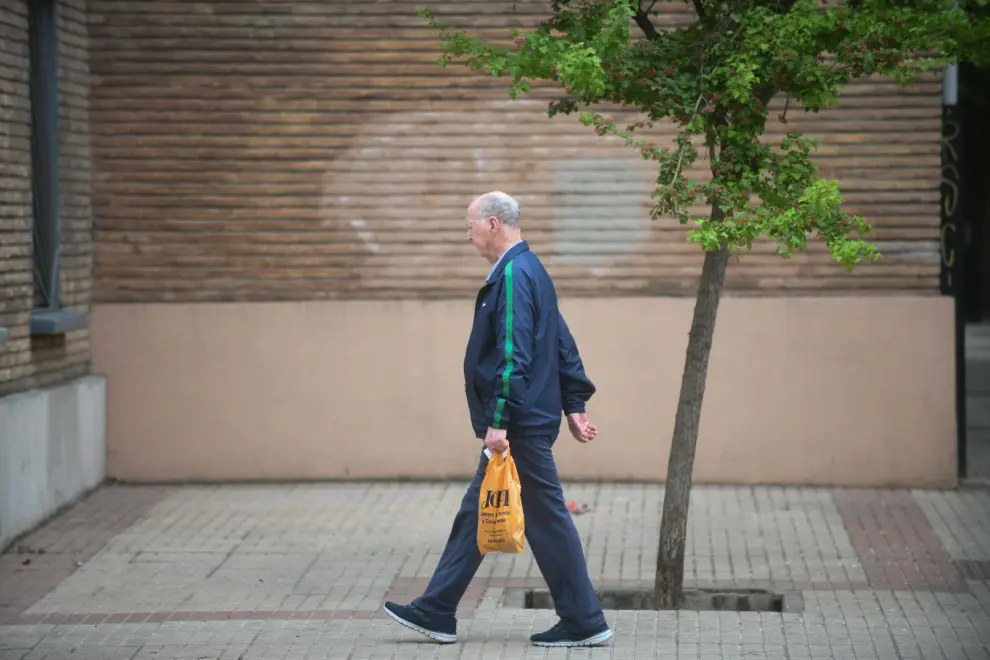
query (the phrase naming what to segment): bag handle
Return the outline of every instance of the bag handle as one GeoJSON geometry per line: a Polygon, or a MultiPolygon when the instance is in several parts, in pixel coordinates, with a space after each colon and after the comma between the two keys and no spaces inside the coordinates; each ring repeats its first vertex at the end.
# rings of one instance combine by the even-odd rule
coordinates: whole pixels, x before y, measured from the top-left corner
{"type": "MultiPolygon", "coordinates": [[[[484,451],[484,452],[486,456],[490,461],[493,456],[492,452],[486,447],[484,451]]],[[[506,451],[502,453],[502,458],[507,460],[508,456],[509,450],[507,449],[506,451]]]]}

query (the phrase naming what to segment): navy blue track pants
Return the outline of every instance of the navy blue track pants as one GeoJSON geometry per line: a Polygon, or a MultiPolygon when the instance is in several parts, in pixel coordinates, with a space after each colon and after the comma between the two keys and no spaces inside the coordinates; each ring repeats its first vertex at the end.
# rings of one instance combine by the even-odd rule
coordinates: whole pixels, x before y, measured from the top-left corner
{"type": "MultiPolygon", "coordinates": [[[[510,449],[519,473],[527,542],[550,590],[562,627],[574,633],[596,630],[605,624],[604,615],[593,589],[579,536],[565,503],[552,452],[556,436],[529,436],[510,440],[510,449]]],[[[456,514],[446,546],[425,593],[413,602],[416,607],[435,615],[455,615],[457,606],[481,564],[483,557],[477,548],[477,524],[480,487],[489,461],[482,448],[479,466],[456,514]]]]}

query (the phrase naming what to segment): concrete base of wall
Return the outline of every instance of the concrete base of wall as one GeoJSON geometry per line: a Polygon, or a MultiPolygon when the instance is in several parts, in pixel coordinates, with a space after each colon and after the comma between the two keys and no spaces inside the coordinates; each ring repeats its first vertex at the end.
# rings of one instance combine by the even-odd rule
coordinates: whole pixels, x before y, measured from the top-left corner
{"type": "MultiPolygon", "coordinates": [[[[352,301],[214,304],[94,305],[92,316],[93,369],[109,376],[108,475],[123,480],[150,481],[360,478],[461,478],[474,472],[480,445],[471,431],[465,403],[462,362],[473,309],[471,301],[352,301]]],[[[706,483],[747,483],[948,486],[956,483],[955,397],[952,300],[944,297],[726,298],[721,305],[710,364],[695,467],[695,480],[706,483]]],[[[566,298],[561,304],[598,391],[588,410],[602,432],[592,445],[580,445],[564,434],[555,448],[560,472],[566,478],[660,481],[664,479],[694,300],[685,298],[566,298]]]]}
{"type": "Polygon", "coordinates": [[[13,539],[34,527],[61,508],[102,482],[105,477],[106,433],[106,380],[99,376],[87,376],[55,387],[31,391],[0,398],[0,548],[6,547],[13,539]]]}

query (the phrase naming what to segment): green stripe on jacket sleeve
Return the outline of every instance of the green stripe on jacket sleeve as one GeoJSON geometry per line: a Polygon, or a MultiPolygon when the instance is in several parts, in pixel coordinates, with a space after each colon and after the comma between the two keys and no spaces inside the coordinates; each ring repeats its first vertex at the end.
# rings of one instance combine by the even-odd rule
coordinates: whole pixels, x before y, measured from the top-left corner
{"type": "Polygon", "coordinates": [[[502,396],[498,398],[494,418],[493,428],[497,429],[501,428],[502,413],[510,392],[510,379],[513,367],[512,355],[513,348],[513,264],[510,260],[505,269],[506,293],[505,334],[505,355],[506,365],[502,375],[502,396]]]}

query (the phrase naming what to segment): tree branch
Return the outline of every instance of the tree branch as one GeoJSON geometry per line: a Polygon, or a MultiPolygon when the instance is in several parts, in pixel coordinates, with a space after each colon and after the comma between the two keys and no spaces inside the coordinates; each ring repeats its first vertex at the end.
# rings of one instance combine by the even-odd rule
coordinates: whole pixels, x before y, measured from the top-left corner
{"type": "Polygon", "coordinates": [[[788,92],[786,97],[785,104],[783,111],[779,117],[779,120],[786,125],[787,121],[786,116],[789,108],[789,104],[791,97],[790,91],[788,92]]]}
{"type": "MultiPolygon", "coordinates": [[[[685,154],[685,149],[683,145],[679,145],[678,152],[678,158],[675,169],[670,181],[665,185],[663,186],[662,190],[666,191],[672,187],[680,175],[682,165],[685,154]]],[[[692,115],[686,123],[690,123],[698,113],[704,99],[704,95],[699,95],[692,115]]]]}
{"type": "Polygon", "coordinates": [[[704,20],[705,16],[705,12],[704,7],[701,0],[693,0],[693,4],[696,12],[698,16],[699,20],[704,20]]]}
{"type": "Polygon", "coordinates": [[[655,40],[661,36],[649,18],[649,10],[644,10],[641,3],[637,3],[637,10],[634,19],[637,24],[646,36],[648,40],[655,40]]]}

